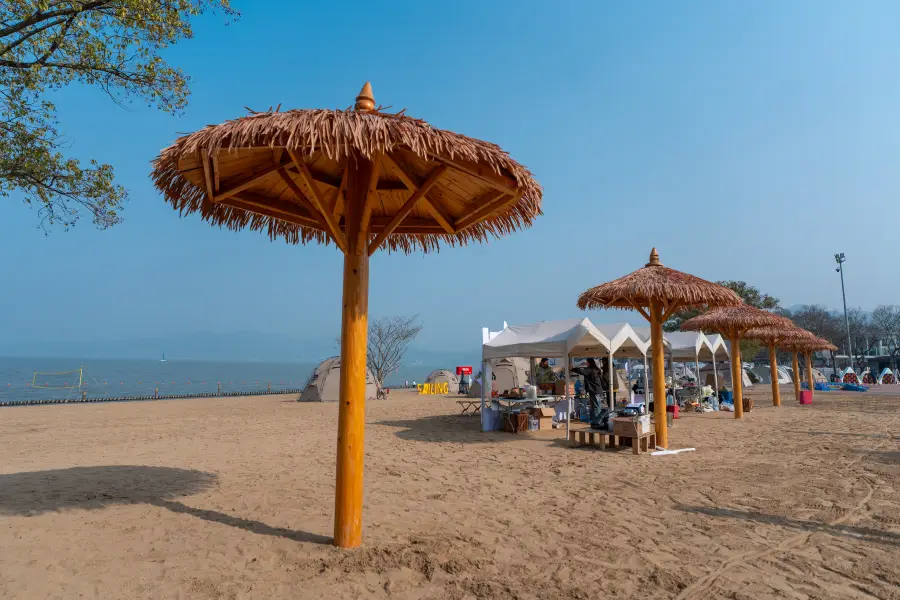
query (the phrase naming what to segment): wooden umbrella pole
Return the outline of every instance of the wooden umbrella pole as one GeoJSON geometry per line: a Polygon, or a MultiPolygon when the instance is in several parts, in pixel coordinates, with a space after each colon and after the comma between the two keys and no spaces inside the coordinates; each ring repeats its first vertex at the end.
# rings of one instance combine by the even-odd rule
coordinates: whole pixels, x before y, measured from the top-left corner
{"type": "Polygon", "coordinates": [[[805,357],[807,374],[808,384],[811,397],[814,389],[814,377],[812,369],[811,351],[807,350],[805,353],[805,357]]]}
{"type": "Polygon", "coordinates": [[[742,387],[742,361],[740,347],[740,338],[735,335],[731,335],[731,363],[733,394],[733,401],[734,415],[735,419],[739,419],[743,417],[742,387]]]}
{"type": "Polygon", "coordinates": [[[662,306],[651,300],[649,308],[649,312],[651,327],[651,345],[652,359],[654,414],[657,445],[663,448],[668,448],[666,410],[665,375],[662,322],[662,306]]]}
{"type": "Polygon", "coordinates": [[[779,384],[778,381],[778,374],[776,350],[774,344],[770,344],[769,347],[770,373],[772,380],[772,384],[773,406],[777,407],[781,405],[779,384]]]}
{"type": "Polygon", "coordinates": [[[353,548],[361,545],[362,529],[365,404],[366,396],[369,257],[368,251],[369,237],[366,232],[365,209],[372,166],[371,162],[358,158],[347,166],[349,173],[346,198],[347,248],[344,260],[339,409],[335,501],[334,544],[342,548],[353,548]]]}
{"type": "Polygon", "coordinates": [[[799,403],[800,397],[800,377],[798,356],[798,352],[794,349],[792,352],[792,365],[793,377],[792,377],[795,395],[795,401],[799,403]]]}

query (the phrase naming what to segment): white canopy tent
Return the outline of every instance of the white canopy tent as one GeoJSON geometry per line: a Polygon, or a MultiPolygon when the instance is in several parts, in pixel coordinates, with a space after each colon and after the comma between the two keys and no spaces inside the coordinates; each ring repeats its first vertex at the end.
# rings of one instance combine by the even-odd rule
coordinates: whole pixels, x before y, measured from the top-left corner
{"type": "Polygon", "coordinates": [[[565,362],[566,416],[567,438],[568,434],[571,409],[568,405],[569,373],[569,358],[573,356],[604,356],[610,353],[611,341],[586,318],[552,321],[520,326],[507,326],[497,335],[486,341],[482,346],[484,382],[482,386],[481,407],[483,430],[489,430],[486,402],[490,394],[490,360],[513,357],[535,357],[562,358],[565,362]]]}
{"type": "MultiPolygon", "coordinates": [[[[641,337],[629,323],[597,324],[596,327],[610,339],[610,352],[608,356],[609,373],[614,374],[613,361],[614,356],[620,358],[639,358],[643,360],[646,369],[646,357],[649,346],[649,328],[647,338],[641,337]]],[[[614,409],[614,395],[615,377],[610,377],[609,383],[608,398],[609,407],[614,409]]],[[[626,394],[630,394],[630,390],[626,390],[626,394]]]]}

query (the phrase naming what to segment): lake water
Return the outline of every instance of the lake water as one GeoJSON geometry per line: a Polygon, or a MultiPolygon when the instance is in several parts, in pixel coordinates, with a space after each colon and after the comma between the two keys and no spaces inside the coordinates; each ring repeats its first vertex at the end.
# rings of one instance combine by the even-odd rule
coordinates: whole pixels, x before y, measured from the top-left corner
{"type": "MultiPolygon", "coordinates": [[[[302,388],[317,363],[240,362],[159,360],[120,360],[44,358],[12,358],[0,357],[0,400],[11,401],[75,398],[86,392],[89,397],[152,396],[158,387],[160,396],[203,393],[232,392],[266,391],[270,384],[273,391],[302,388]],[[77,385],[81,366],[83,371],[81,388],[71,388],[77,385]]],[[[388,385],[398,385],[407,380],[420,382],[433,370],[439,367],[418,364],[401,368],[398,373],[388,378],[388,385]]]]}

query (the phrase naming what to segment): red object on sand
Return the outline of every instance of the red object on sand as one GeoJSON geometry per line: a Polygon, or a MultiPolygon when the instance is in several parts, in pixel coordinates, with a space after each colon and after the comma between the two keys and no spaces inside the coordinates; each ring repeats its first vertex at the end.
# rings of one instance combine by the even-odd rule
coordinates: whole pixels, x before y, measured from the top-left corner
{"type": "Polygon", "coordinates": [[[457,366],[456,369],[456,373],[457,375],[461,375],[465,374],[467,375],[471,375],[473,371],[472,366],[457,366]]]}
{"type": "Polygon", "coordinates": [[[673,405],[671,406],[666,406],[666,412],[671,413],[673,413],[673,418],[675,419],[679,419],[679,412],[680,407],[677,405],[673,405]]]}
{"type": "Polygon", "coordinates": [[[812,392],[808,390],[800,390],[799,400],[800,404],[812,405],[812,392]]]}

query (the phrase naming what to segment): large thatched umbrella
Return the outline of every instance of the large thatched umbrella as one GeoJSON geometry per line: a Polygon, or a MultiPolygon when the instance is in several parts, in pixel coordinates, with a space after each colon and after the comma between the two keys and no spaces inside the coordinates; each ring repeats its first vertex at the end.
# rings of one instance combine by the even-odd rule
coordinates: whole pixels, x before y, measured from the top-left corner
{"type": "Polygon", "coordinates": [[[616,280],[591,288],[580,295],[577,305],[581,309],[619,308],[636,310],[650,322],[655,423],[658,446],[668,447],[665,407],[665,375],[662,324],[676,312],[687,308],[733,306],[741,303],[740,298],[732,291],[722,286],[676,270],[663,266],[654,247],[648,263],[642,268],[616,280]]]}
{"type": "Polygon", "coordinates": [[[542,190],[529,171],[496,145],[432,127],[425,122],[400,113],[390,114],[377,108],[368,82],[357,98],[353,110],[293,110],[256,113],[181,137],[155,160],[152,178],[169,203],[184,214],[196,212],[213,225],[260,230],[291,243],[333,243],[344,255],[340,396],[334,538],[336,546],[355,547],[361,543],[369,258],[378,249],[403,252],[436,251],[442,245],[451,246],[498,237],[531,224],[540,213],[542,190]]]}
{"type": "Polygon", "coordinates": [[[787,328],[795,326],[788,319],[760,309],[745,304],[737,306],[709,311],[686,321],[682,325],[682,330],[716,330],[731,341],[731,359],[732,381],[734,397],[734,414],[737,419],[742,418],[743,414],[742,381],[742,359],[740,349],[740,341],[750,329],[771,326],[787,328]]]}
{"type": "MultiPolygon", "coordinates": [[[[753,328],[744,334],[744,339],[751,339],[758,340],[766,344],[768,349],[772,382],[773,406],[781,406],[780,392],[778,379],[776,348],[793,349],[794,361],[796,360],[796,345],[813,342],[815,336],[811,333],[796,326],[788,327],[770,327],[753,328]]],[[[799,400],[799,381],[795,370],[794,380],[795,394],[799,400]]],[[[796,370],[796,362],[794,367],[796,370]]]]}

